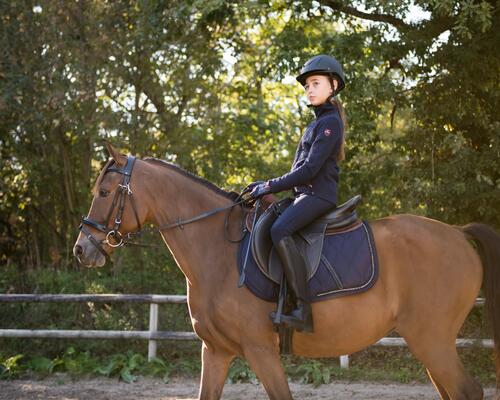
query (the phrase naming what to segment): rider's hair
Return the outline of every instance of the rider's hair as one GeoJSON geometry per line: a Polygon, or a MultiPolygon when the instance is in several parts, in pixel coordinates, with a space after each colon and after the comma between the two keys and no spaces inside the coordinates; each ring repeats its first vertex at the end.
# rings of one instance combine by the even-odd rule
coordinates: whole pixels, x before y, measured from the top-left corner
{"type": "MultiPolygon", "coordinates": [[[[341,118],[343,125],[344,134],[342,140],[341,146],[339,152],[337,156],[337,161],[341,161],[345,159],[345,135],[348,127],[347,120],[344,108],[341,102],[335,97],[330,97],[330,101],[337,109],[341,118]]],[[[333,76],[330,81],[333,90],[334,88],[333,79],[337,80],[338,85],[339,84],[338,80],[333,76]]]]}

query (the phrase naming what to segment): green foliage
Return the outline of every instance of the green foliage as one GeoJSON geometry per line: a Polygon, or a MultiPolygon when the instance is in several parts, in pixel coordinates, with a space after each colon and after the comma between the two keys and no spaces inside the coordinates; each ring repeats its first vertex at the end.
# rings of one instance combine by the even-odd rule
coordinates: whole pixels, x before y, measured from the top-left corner
{"type": "Polygon", "coordinates": [[[88,374],[96,371],[98,360],[94,357],[92,357],[89,351],[82,351],[75,349],[72,345],[66,349],[61,357],[56,357],[51,361],[58,364],[57,370],[62,372],[66,372],[73,376],[88,374]]]}
{"type": "Polygon", "coordinates": [[[300,376],[300,383],[311,383],[316,387],[322,384],[326,384],[330,383],[332,375],[333,369],[329,366],[325,366],[322,362],[315,360],[311,360],[313,361],[305,362],[298,366],[294,372],[300,376]]]}
{"type": "Polygon", "coordinates": [[[137,378],[133,373],[141,369],[145,363],[145,358],[139,354],[134,354],[130,351],[125,354],[120,354],[112,356],[107,365],[96,369],[96,372],[107,377],[112,376],[119,376],[124,381],[128,383],[135,381],[137,378]]]}
{"type": "Polygon", "coordinates": [[[174,365],[169,365],[165,362],[159,358],[155,357],[147,363],[147,369],[150,375],[157,377],[162,377],[165,382],[167,382],[170,375],[174,369],[174,365]]]}
{"type": "Polygon", "coordinates": [[[238,358],[233,361],[230,367],[228,374],[227,379],[229,383],[239,383],[250,382],[254,383],[257,382],[257,378],[255,374],[249,367],[245,360],[238,358]]]}
{"type": "Polygon", "coordinates": [[[23,357],[22,353],[18,355],[12,356],[5,359],[0,362],[0,379],[16,378],[20,375],[22,371],[22,367],[20,366],[19,362],[23,357]]]}
{"type": "Polygon", "coordinates": [[[57,367],[64,364],[64,360],[58,359],[51,360],[45,357],[41,356],[34,356],[27,364],[27,368],[41,376],[51,375],[57,367]]]}
{"type": "Polygon", "coordinates": [[[181,363],[169,363],[159,358],[155,358],[149,361],[142,355],[131,351],[125,353],[113,354],[107,357],[99,357],[91,355],[89,351],[80,351],[71,346],[60,355],[52,359],[42,356],[24,357],[23,354],[4,358],[0,356],[0,379],[10,379],[33,375],[43,378],[56,372],[68,374],[73,377],[89,375],[103,375],[109,377],[116,377],[128,383],[135,381],[138,375],[159,377],[167,382],[171,374],[185,374],[192,376],[200,371],[192,367],[196,362],[187,367],[188,361],[181,363]]]}

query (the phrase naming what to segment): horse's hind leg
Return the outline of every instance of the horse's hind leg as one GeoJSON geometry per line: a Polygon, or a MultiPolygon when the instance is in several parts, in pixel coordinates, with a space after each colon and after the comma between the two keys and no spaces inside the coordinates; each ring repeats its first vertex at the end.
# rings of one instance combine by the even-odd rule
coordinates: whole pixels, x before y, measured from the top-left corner
{"type": "Polygon", "coordinates": [[[454,340],[439,341],[439,338],[425,335],[427,338],[411,335],[406,338],[410,349],[417,359],[421,361],[427,369],[432,380],[440,394],[443,400],[483,400],[483,389],[466,371],[457,353],[454,340]]]}

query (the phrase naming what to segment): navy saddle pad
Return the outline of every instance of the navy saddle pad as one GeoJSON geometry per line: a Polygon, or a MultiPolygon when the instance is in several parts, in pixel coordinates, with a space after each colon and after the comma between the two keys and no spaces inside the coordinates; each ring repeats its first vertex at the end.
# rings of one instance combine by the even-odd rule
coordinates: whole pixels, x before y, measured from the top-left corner
{"type": "MultiPolygon", "coordinates": [[[[309,301],[314,302],[366,291],[374,285],[378,277],[378,260],[375,245],[370,225],[364,220],[356,229],[344,232],[329,234],[325,236],[320,263],[316,273],[309,279],[309,301]]],[[[250,236],[248,231],[240,245],[238,256],[238,267],[240,275],[247,252],[248,258],[246,267],[244,284],[250,291],[263,300],[277,302],[279,293],[279,286],[261,272],[253,256],[252,251],[248,251],[250,236]]]]}

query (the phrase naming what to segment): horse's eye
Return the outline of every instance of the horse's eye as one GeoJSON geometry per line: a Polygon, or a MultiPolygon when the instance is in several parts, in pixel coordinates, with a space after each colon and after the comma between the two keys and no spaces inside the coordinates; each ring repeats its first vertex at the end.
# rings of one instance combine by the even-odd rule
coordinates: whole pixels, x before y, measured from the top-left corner
{"type": "Polygon", "coordinates": [[[102,197],[107,197],[109,195],[109,191],[108,191],[104,189],[100,189],[99,191],[99,195],[102,197]]]}

